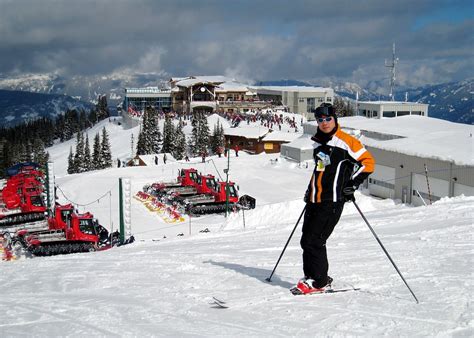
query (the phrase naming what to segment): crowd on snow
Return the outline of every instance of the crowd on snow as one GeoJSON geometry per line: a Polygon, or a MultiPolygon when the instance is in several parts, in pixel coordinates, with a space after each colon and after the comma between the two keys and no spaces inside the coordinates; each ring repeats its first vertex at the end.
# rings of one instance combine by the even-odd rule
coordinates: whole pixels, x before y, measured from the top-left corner
{"type": "MultiPolygon", "coordinates": [[[[237,127],[242,121],[246,121],[248,126],[251,122],[255,123],[259,120],[261,125],[275,131],[277,127],[280,132],[283,125],[287,125],[296,132],[298,132],[298,127],[303,125],[303,118],[299,118],[300,122],[296,120],[296,113],[291,116],[286,116],[280,111],[274,111],[271,109],[259,109],[253,110],[253,109],[248,112],[237,112],[229,111],[215,112],[220,116],[229,121],[232,127],[237,127]]],[[[188,125],[186,121],[192,119],[193,113],[179,112],[167,112],[161,111],[157,113],[159,119],[163,119],[166,117],[170,117],[182,120],[182,126],[188,125]]],[[[144,113],[141,111],[137,111],[130,106],[128,109],[129,115],[136,117],[141,117],[144,113]]]]}

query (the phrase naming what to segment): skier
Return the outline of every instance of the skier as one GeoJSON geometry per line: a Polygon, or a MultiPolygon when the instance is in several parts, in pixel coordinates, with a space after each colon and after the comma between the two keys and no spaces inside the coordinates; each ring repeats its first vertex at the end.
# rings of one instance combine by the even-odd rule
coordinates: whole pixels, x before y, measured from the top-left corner
{"type": "Polygon", "coordinates": [[[165,165],[166,164],[167,158],[166,153],[164,153],[163,157],[163,161],[165,165]]]}
{"type": "Polygon", "coordinates": [[[304,276],[291,291],[298,294],[324,291],[330,287],[333,280],[328,274],[328,262],[326,248],[326,242],[340,218],[345,202],[354,201],[354,192],[363,181],[373,172],[375,163],[372,156],[357,139],[342,131],[338,124],[335,109],[331,104],[324,103],[314,111],[318,126],[316,134],[312,138],[314,142],[313,156],[315,161],[315,167],[304,199],[306,206],[300,243],[303,250],[303,266],[304,276]]]}

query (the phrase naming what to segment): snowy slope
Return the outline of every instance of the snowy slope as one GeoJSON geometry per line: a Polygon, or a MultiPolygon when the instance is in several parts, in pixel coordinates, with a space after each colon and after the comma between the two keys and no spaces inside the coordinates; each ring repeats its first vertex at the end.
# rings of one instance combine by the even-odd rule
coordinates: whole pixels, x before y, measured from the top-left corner
{"type": "MultiPolygon", "coordinates": [[[[302,275],[301,250],[298,244],[301,226],[296,232],[270,284],[266,281],[303,208],[302,197],[312,170],[270,155],[251,156],[243,154],[237,158],[231,153],[230,179],[240,184],[240,193],[257,197],[257,209],[225,218],[219,215],[188,219],[183,224],[169,224],[150,212],[137,200],[132,199],[132,229],[137,240],[134,244],[102,252],[17,260],[13,262],[0,262],[0,283],[8,292],[2,293],[2,304],[6,310],[0,318],[0,336],[34,335],[39,336],[87,336],[339,336],[343,335],[388,336],[472,336],[474,332],[472,309],[473,267],[472,221],[474,216],[474,197],[461,197],[442,200],[431,206],[416,208],[370,197],[358,192],[356,196],[358,203],[421,302],[416,303],[353,206],[346,205],[342,218],[329,241],[330,272],[336,287],[360,287],[360,291],[329,295],[293,296],[287,291],[302,275]],[[224,301],[229,309],[219,309],[210,304],[213,296],[224,301]],[[210,233],[198,232],[207,227],[210,233]]],[[[174,178],[179,167],[191,165],[204,173],[220,174],[227,165],[226,158],[213,158],[214,163],[170,163],[153,167],[116,168],[77,175],[66,175],[64,171],[69,145],[63,144],[50,148],[57,174],[56,182],[71,200],[84,204],[95,200],[110,190],[113,194],[85,207],[99,218],[104,225],[117,224],[117,201],[118,177],[131,177],[133,193],[151,181],[174,178]]],[[[104,122],[109,130],[114,158],[127,153],[130,130],[124,131],[116,124],[104,122]]]]}

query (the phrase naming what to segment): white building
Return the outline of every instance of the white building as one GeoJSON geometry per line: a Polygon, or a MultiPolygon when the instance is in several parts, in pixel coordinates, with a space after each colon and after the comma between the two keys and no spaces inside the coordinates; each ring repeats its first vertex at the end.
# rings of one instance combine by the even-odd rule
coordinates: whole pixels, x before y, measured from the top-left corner
{"type": "Polygon", "coordinates": [[[385,117],[389,118],[403,116],[411,115],[424,116],[428,116],[428,104],[409,102],[385,101],[362,101],[358,103],[358,110],[357,115],[372,118],[380,118],[385,117]]]}
{"type": "Polygon", "coordinates": [[[297,113],[302,115],[309,120],[314,119],[312,111],[323,103],[333,103],[334,99],[334,91],[332,88],[316,87],[294,86],[254,86],[249,88],[254,92],[256,92],[259,98],[263,100],[271,100],[276,104],[286,106],[291,113],[297,113]]]}

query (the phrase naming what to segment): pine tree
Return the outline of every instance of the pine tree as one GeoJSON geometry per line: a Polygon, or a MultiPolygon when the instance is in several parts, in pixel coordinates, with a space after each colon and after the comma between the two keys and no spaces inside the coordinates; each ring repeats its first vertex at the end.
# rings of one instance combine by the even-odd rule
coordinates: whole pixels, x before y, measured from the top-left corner
{"type": "Polygon", "coordinates": [[[353,116],[354,114],[354,110],[350,103],[351,102],[345,102],[344,99],[343,99],[339,97],[335,97],[334,99],[334,103],[333,105],[335,109],[338,116],[353,116]]]}
{"type": "Polygon", "coordinates": [[[193,156],[199,156],[199,133],[200,135],[199,129],[200,125],[197,112],[193,114],[191,123],[192,127],[192,132],[190,142],[190,149],[193,156]]]}
{"type": "Polygon", "coordinates": [[[85,171],[89,171],[92,170],[91,154],[89,142],[88,134],[86,134],[86,137],[84,149],[84,167],[85,171]]]}
{"type": "Polygon", "coordinates": [[[98,102],[96,106],[97,116],[98,120],[100,121],[109,117],[110,115],[110,113],[108,109],[107,99],[106,95],[99,95],[98,98],[98,102]]]}
{"type": "Polygon", "coordinates": [[[101,151],[101,168],[108,168],[112,167],[112,157],[109,140],[107,132],[105,126],[102,130],[101,151]]]}
{"type": "Polygon", "coordinates": [[[70,152],[68,158],[68,164],[67,173],[70,174],[76,173],[77,171],[75,167],[74,156],[72,149],[72,145],[70,148],[70,152]]]}
{"type": "Polygon", "coordinates": [[[77,132],[76,145],[76,150],[74,158],[74,166],[76,170],[77,173],[81,173],[85,171],[84,166],[84,144],[83,133],[81,132],[77,132]]]}
{"type": "Polygon", "coordinates": [[[201,113],[200,116],[199,121],[200,125],[199,130],[199,147],[198,145],[199,154],[207,154],[209,146],[210,146],[210,132],[209,127],[207,122],[207,118],[205,114],[201,113]]]}
{"type": "Polygon", "coordinates": [[[172,121],[170,117],[166,117],[164,125],[163,134],[163,141],[162,152],[165,153],[173,153],[174,151],[176,140],[176,135],[175,137],[176,132],[172,121]]]}
{"type": "MultiPolygon", "coordinates": [[[[217,153],[218,149],[217,141],[218,139],[218,125],[215,124],[213,128],[213,132],[211,137],[210,138],[210,145],[211,149],[214,154],[217,153]]],[[[219,124],[219,121],[218,122],[219,124]]]]}
{"type": "Polygon", "coordinates": [[[45,147],[43,142],[40,138],[36,138],[33,143],[33,161],[39,164],[41,168],[42,167],[45,167],[49,159],[49,154],[45,151],[45,147]]]}
{"type": "Polygon", "coordinates": [[[182,129],[182,126],[181,119],[175,131],[175,146],[173,151],[172,154],[175,159],[179,160],[183,159],[186,155],[186,139],[182,129]]]}
{"type": "Polygon", "coordinates": [[[93,152],[92,155],[92,164],[91,168],[92,170],[96,170],[101,169],[101,165],[102,161],[101,156],[101,150],[100,137],[99,133],[97,133],[94,138],[93,152]]]}
{"type": "Polygon", "coordinates": [[[158,112],[152,107],[148,107],[147,110],[148,117],[147,122],[148,120],[147,129],[147,144],[148,154],[155,154],[159,153],[160,149],[159,143],[161,142],[161,134],[159,129],[158,118],[158,112]]]}
{"type": "Polygon", "coordinates": [[[138,137],[136,153],[136,155],[141,155],[148,154],[146,146],[146,132],[145,127],[147,123],[147,118],[148,114],[144,114],[142,119],[142,123],[140,131],[138,137]]]}

